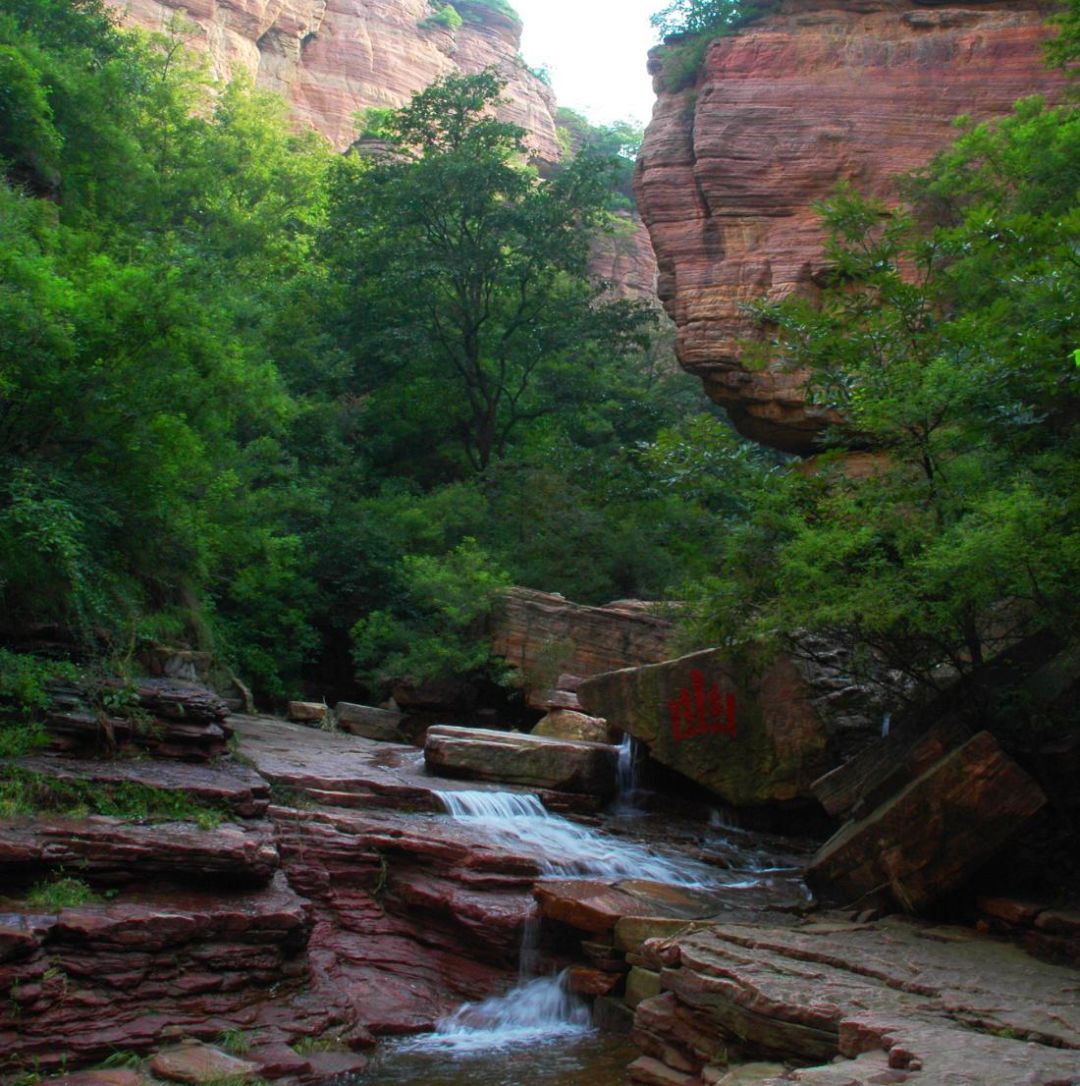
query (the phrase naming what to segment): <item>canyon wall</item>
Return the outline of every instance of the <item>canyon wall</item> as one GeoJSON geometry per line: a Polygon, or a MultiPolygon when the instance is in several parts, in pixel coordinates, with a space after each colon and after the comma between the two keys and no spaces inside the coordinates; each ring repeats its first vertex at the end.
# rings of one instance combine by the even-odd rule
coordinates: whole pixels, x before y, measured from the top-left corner
{"type": "Polygon", "coordinates": [[[813,206],[844,180],[877,197],[892,198],[894,176],[921,166],[956,136],[952,118],[965,113],[978,121],[1008,113],[1017,98],[1038,93],[1053,98],[1063,87],[1063,76],[1043,66],[1044,17],[1052,7],[1032,0],[947,4],[902,0],[781,0],[768,15],[732,35],[712,41],[695,83],[673,93],[663,90],[662,49],[651,58],[659,100],[639,158],[635,181],[640,211],[648,226],[659,265],[659,295],[678,328],[677,352],[684,368],[701,377],[709,397],[726,408],[742,434],[788,452],[808,454],[829,418],[824,409],[805,404],[800,375],[769,367],[754,370],[741,364],[744,343],[753,336],[753,325],[740,308],[746,302],[814,292],[823,268],[822,234],[813,206]]]}
{"type": "Polygon", "coordinates": [[[494,65],[507,77],[503,118],[526,129],[532,152],[541,160],[556,161],[561,153],[555,129],[553,93],[519,59],[521,24],[480,0],[463,0],[457,6],[466,20],[458,30],[419,26],[433,12],[427,0],[108,0],[127,23],[159,32],[179,13],[196,25],[189,44],[208,53],[214,75],[223,78],[247,71],[261,87],[282,93],[290,103],[295,116],[324,134],[341,151],[356,140],[355,113],[373,107],[397,107],[441,76],[457,72],[472,74],[494,65]]]}

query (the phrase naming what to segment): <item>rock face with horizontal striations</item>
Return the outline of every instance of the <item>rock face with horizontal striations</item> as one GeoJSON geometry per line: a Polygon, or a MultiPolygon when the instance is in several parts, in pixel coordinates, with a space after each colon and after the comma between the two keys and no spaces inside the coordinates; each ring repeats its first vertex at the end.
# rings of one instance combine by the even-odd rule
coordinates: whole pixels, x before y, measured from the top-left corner
{"type": "Polygon", "coordinates": [[[540,737],[518,733],[444,726],[428,728],[425,746],[425,762],[429,770],[437,775],[470,780],[490,781],[609,798],[615,792],[618,750],[611,745],[540,737]]]}
{"type": "Polygon", "coordinates": [[[644,744],[654,759],[702,785],[735,806],[754,806],[810,799],[812,782],[829,768],[829,731],[815,708],[810,687],[790,659],[779,657],[760,677],[738,676],[721,650],[707,650],[672,661],[595,676],[581,684],[577,694],[587,712],[609,719],[644,744]]]}
{"type": "Polygon", "coordinates": [[[436,79],[451,74],[474,74],[493,66],[507,78],[501,117],[524,128],[534,155],[551,163],[561,158],[554,120],[555,105],[551,90],[519,61],[521,23],[483,0],[463,0],[456,4],[465,22],[458,30],[419,25],[434,13],[428,0],[108,0],[127,23],[158,32],[180,13],[197,26],[188,44],[207,53],[215,76],[224,78],[246,72],[261,87],[283,94],[297,119],[324,134],[337,149],[344,150],[358,138],[354,115],[372,107],[399,107],[436,79]]]}
{"type": "Polygon", "coordinates": [[[896,1082],[998,1086],[1073,1083],[1080,1066],[1080,1007],[1075,998],[1076,973],[1064,967],[1036,962],[1016,947],[958,927],[939,927],[894,917],[874,925],[853,924],[827,915],[786,928],[760,924],[703,924],[670,938],[646,941],[640,953],[644,967],[659,975],[660,994],[638,1002],[633,1036],[649,1063],[630,1072],[632,1081],[694,1084],[719,1081],[725,1060],[760,1056],[788,1060],[803,1069],[754,1081],[762,1086],[779,1086],[794,1081],[809,1086],[862,1086],[896,1082]]]}
{"type": "Polygon", "coordinates": [[[574,603],[559,595],[515,587],[507,592],[492,621],[492,650],[519,671],[530,703],[541,708],[579,708],[576,699],[561,699],[550,696],[556,687],[570,691],[582,678],[617,669],[659,662],[671,656],[668,647],[674,632],[671,621],[656,612],[656,605],[634,600],[617,601],[598,607],[574,603]],[[564,673],[573,682],[563,683],[564,673]]]}
{"type": "Polygon", "coordinates": [[[711,44],[695,84],[675,92],[664,92],[662,75],[657,81],[659,99],[639,158],[636,182],[639,209],[649,228],[660,269],[659,294],[678,329],[677,351],[684,368],[701,377],[709,397],[726,408],[742,434],[780,449],[806,455],[830,417],[822,408],[807,406],[799,374],[743,366],[743,344],[754,328],[740,306],[759,299],[779,300],[795,292],[813,296],[823,270],[823,234],[813,207],[844,180],[878,197],[895,198],[893,178],[923,165],[957,136],[951,119],[964,113],[979,121],[1007,114],[1017,99],[1031,94],[1059,95],[1065,77],[1044,67],[1041,45],[1048,32],[1041,22],[1052,6],[1033,0],[924,5],[911,0],[780,0],[765,17],[711,44]]]}

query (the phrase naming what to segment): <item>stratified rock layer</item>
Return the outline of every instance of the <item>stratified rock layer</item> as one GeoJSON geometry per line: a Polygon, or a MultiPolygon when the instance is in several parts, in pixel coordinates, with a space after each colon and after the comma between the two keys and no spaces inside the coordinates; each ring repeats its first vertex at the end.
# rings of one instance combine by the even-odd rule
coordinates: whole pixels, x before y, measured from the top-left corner
{"type": "Polygon", "coordinates": [[[796,292],[813,295],[823,265],[823,234],[813,207],[845,180],[872,194],[891,199],[895,175],[920,167],[957,135],[951,119],[963,113],[978,121],[1006,114],[1023,95],[1057,95],[1063,78],[1044,66],[1041,48],[1048,5],[1031,0],[926,6],[910,0],[782,0],[773,13],[710,46],[696,84],[673,94],[659,90],[660,97],[642,149],[636,182],[639,208],[649,228],[660,268],[659,295],[678,326],[678,357],[747,436],[790,452],[807,453],[830,416],[806,404],[800,375],[772,369],[753,371],[741,366],[742,343],[754,330],[740,305],[761,298],[776,300],[796,292]]]}
{"type": "Polygon", "coordinates": [[[668,647],[673,634],[672,622],[657,614],[655,606],[642,601],[620,600],[598,607],[576,604],[559,595],[515,587],[507,593],[493,620],[491,649],[519,671],[530,703],[541,708],[579,709],[576,697],[554,697],[552,691],[572,693],[580,679],[613,670],[659,662],[671,656],[668,647]]]}
{"type": "Polygon", "coordinates": [[[760,1054],[818,1066],[795,1071],[781,1081],[818,1086],[863,1086],[873,1083],[969,1084],[973,1086],[1074,1083],[1080,1073],[1080,1007],[1075,998],[1077,974],[1067,968],[1037,963],[1019,949],[960,928],[938,927],[895,919],[872,925],[851,924],[825,917],[786,929],[763,925],[705,924],[669,939],[646,940],[641,953],[642,965],[658,975],[662,994],[642,1000],[636,1009],[634,1038],[651,1061],[630,1071],[633,1080],[694,1086],[719,1079],[718,1067],[728,1056],[760,1054]]]}
{"type": "Polygon", "coordinates": [[[346,148],[357,139],[355,113],[373,107],[397,107],[440,77],[459,72],[472,74],[494,65],[508,80],[501,117],[524,128],[535,156],[552,163],[560,158],[551,91],[518,60],[521,26],[517,21],[483,3],[458,3],[466,22],[456,33],[440,26],[422,28],[419,24],[433,13],[427,0],[108,0],[128,23],[159,31],[181,12],[199,28],[188,44],[208,53],[213,71],[220,78],[247,72],[260,86],[280,93],[290,102],[295,117],[324,134],[338,150],[346,148]]]}

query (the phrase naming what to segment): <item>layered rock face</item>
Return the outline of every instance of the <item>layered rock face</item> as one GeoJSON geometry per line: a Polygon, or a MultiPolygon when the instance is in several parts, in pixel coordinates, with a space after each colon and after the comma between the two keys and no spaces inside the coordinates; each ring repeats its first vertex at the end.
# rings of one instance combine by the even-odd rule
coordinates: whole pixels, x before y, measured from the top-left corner
{"type": "Polygon", "coordinates": [[[735,424],[748,437],[797,454],[813,452],[815,435],[830,421],[826,411],[806,404],[800,375],[770,368],[754,371],[742,365],[743,345],[754,328],[739,306],[758,299],[778,300],[795,292],[813,295],[823,267],[822,235],[813,206],[846,180],[869,194],[891,199],[895,175],[920,167],[956,136],[951,119],[963,113],[979,121],[1008,113],[1016,99],[1036,93],[1054,97],[1062,86],[1062,76],[1043,67],[1041,48],[1048,5],[1032,0],[955,5],[893,0],[782,0],[772,13],[735,34],[712,42],[695,86],[666,94],[658,77],[659,100],[639,158],[636,182],[639,208],[649,228],[660,267],[659,295],[678,326],[678,355],[685,368],[701,377],[711,398],[728,409],[735,424]]]}
{"type": "Polygon", "coordinates": [[[159,31],[180,12],[199,27],[189,44],[207,50],[215,76],[226,77],[246,71],[262,87],[281,93],[289,102],[296,117],[324,134],[341,151],[358,138],[353,115],[370,107],[397,107],[441,76],[458,72],[472,74],[495,65],[508,80],[502,117],[524,128],[535,156],[550,162],[560,158],[551,90],[518,61],[521,25],[483,2],[464,2],[458,5],[466,22],[455,32],[442,27],[421,28],[419,24],[433,13],[427,0],[109,0],[128,23],[159,31]]]}

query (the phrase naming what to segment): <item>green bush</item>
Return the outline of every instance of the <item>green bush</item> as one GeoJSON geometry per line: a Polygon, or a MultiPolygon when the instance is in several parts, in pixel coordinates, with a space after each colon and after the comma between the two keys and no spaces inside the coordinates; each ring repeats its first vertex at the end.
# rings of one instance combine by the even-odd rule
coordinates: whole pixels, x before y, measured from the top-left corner
{"type": "Polygon", "coordinates": [[[693,83],[704,59],[709,44],[713,39],[731,33],[759,16],[768,7],[768,0],[677,0],[651,17],[652,24],[658,31],[667,48],[662,54],[662,77],[665,91],[676,92],[693,83]]]}
{"type": "Polygon", "coordinates": [[[424,19],[418,24],[421,29],[426,29],[439,27],[455,32],[464,24],[464,20],[452,3],[447,3],[435,13],[424,19]]]}

